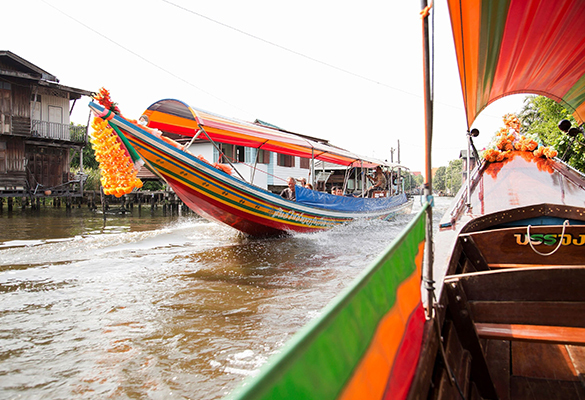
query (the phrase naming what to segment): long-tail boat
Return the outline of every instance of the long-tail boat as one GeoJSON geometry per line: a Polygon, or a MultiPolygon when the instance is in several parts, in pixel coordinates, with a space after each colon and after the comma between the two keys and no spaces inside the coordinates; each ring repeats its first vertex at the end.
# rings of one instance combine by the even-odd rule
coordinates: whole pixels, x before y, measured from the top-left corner
{"type": "Polygon", "coordinates": [[[128,159],[137,159],[145,163],[146,167],[166,182],[188,207],[202,216],[228,225],[251,236],[276,236],[293,232],[313,232],[332,228],[357,219],[391,219],[397,215],[411,212],[413,200],[407,197],[404,191],[390,196],[389,190],[379,192],[384,196],[372,198],[362,197],[336,196],[299,186],[295,186],[296,200],[289,200],[246,181],[242,176],[234,176],[233,169],[226,165],[213,164],[189,151],[188,147],[197,137],[206,138],[219,149],[218,143],[226,143],[294,156],[316,160],[357,168],[380,165],[390,169],[404,169],[400,165],[359,156],[341,148],[288,132],[264,124],[252,123],[225,117],[192,107],[181,101],[170,99],[161,100],[148,107],[139,121],[124,118],[109,97],[109,92],[102,90],[100,95],[95,97],[105,105],[91,102],[90,107],[113,134],[115,143],[122,148],[128,159]],[[190,138],[190,142],[183,145],[172,139],[172,135],[190,138]]]}
{"type": "MultiPolygon", "coordinates": [[[[536,147],[506,131],[512,150],[496,150],[468,174],[468,178],[434,235],[432,227],[432,189],[431,174],[432,108],[429,66],[429,15],[433,10],[422,0],[426,112],[426,205],[388,249],[314,319],[285,344],[280,353],[268,360],[256,376],[246,381],[229,396],[241,399],[585,399],[585,176],[554,156],[554,150],[536,147]]],[[[545,95],[563,104],[582,126],[585,116],[585,32],[581,21],[585,11],[584,0],[447,0],[450,15],[468,123],[467,136],[470,150],[477,131],[471,128],[476,116],[490,103],[508,94],[525,92],[545,95]]],[[[582,131],[562,123],[563,129],[582,136],[582,131]]]]}

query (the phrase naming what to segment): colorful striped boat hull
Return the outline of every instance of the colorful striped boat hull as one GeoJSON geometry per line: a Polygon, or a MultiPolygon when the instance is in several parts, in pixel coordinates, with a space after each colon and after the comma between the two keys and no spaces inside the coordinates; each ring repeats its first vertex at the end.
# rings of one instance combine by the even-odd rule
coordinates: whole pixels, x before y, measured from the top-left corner
{"type": "MultiPolygon", "coordinates": [[[[164,140],[135,124],[111,112],[107,118],[110,124],[117,127],[144,161],[148,168],[167,183],[188,207],[206,218],[226,224],[251,236],[272,236],[295,232],[314,232],[332,228],[360,218],[386,220],[403,213],[410,213],[413,201],[405,199],[400,204],[385,210],[351,212],[330,210],[304,205],[298,202],[286,200],[277,195],[233,177],[205,162],[176,145],[164,140]]],[[[91,102],[89,107],[99,114],[103,113],[104,108],[91,102]]]]}

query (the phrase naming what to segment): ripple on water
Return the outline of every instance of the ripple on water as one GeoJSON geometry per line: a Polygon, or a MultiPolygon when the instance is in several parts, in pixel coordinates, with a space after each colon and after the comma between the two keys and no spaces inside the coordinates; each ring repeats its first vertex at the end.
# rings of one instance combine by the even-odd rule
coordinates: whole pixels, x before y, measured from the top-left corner
{"type": "MultiPolygon", "coordinates": [[[[319,314],[322,308],[357,276],[390,242],[410,220],[410,215],[392,221],[359,222],[317,234],[299,234],[284,238],[257,240],[243,238],[231,229],[196,218],[166,219],[156,225],[150,218],[142,224],[127,216],[111,221],[112,229],[105,229],[89,215],[82,230],[75,228],[69,236],[58,231],[51,235],[7,238],[0,245],[0,393],[7,398],[172,398],[215,399],[225,395],[247,376],[251,375],[301,327],[319,314]]],[[[55,226],[63,226],[66,221],[53,221],[55,226]]]]}

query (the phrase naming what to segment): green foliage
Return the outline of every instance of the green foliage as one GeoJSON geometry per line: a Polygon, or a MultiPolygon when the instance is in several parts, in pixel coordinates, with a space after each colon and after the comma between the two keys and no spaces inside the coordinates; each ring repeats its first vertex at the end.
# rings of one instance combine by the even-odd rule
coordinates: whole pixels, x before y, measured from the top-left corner
{"type": "Polygon", "coordinates": [[[160,181],[145,181],[141,190],[152,191],[160,191],[164,190],[164,184],[160,181]]]}
{"type": "MultiPolygon", "coordinates": [[[[83,151],[83,165],[84,169],[99,169],[99,164],[95,158],[94,152],[90,144],[86,144],[82,151],[83,151]]],[[[70,167],[78,169],[80,164],[79,154],[79,150],[75,149],[70,149],[70,167]]]]}
{"type": "Polygon", "coordinates": [[[408,171],[402,171],[402,175],[404,180],[404,190],[407,191],[413,190],[418,188],[422,186],[424,181],[424,179],[422,175],[415,175],[413,174],[408,171]]]}
{"type": "Polygon", "coordinates": [[[451,160],[447,167],[443,166],[439,167],[436,172],[432,182],[433,190],[435,192],[441,192],[450,195],[456,194],[459,190],[462,184],[462,172],[463,160],[459,159],[451,160]]]}
{"type": "Polygon", "coordinates": [[[433,178],[432,183],[433,190],[436,192],[445,192],[446,188],[446,166],[442,166],[437,169],[437,170],[433,178]]]}
{"type": "Polygon", "coordinates": [[[447,193],[454,195],[458,192],[462,185],[462,175],[463,159],[456,159],[451,161],[450,161],[445,173],[446,179],[445,185],[447,193]]]}
{"type": "Polygon", "coordinates": [[[558,152],[559,159],[567,152],[565,160],[568,164],[585,173],[585,140],[582,134],[578,134],[577,140],[573,141],[564,133],[558,129],[558,123],[564,119],[570,120],[573,126],[577,126],[576,122],[570,113],[558,103],[553,100],[543,96],[527,96],[525,100],[525,104],[522,110],[518,116],[522,125],[521,134],[533,134],[537,135],[539,141],[546,146],[553,146],[558,152]]]}
{"type": "Polygon", "coordinates": [[[84,173],[88,175],[88,177],[84,185],[84,189],[87,190],[95,190],[95,191],[99,190],[101,184],[100,181],[100,174],[99,169],[90,169],[88,170],[84,169],[84,173]]]}

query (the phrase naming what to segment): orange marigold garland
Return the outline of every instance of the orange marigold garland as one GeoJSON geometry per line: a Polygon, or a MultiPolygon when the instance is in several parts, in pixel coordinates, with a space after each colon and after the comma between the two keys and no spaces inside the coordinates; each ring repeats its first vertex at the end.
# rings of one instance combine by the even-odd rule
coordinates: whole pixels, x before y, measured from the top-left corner
{"type": "Polygon", "coordinates": [[[101,105],[108,110],[112,111],[119,115],[121,114],[117,104],[112,101],[111,98],[110,92],[106,89],[102,87],[97,93],[93,94],[93,98],[101,105]]]}
{"type": "Polygon", "coordinates": [[[519,118],[514,114],[509,113],[503,116],[505,127],[500,129],[496,134],[494,139],[488,149],[484,151],[483,156],[486,161],[491,162],[500,162],[510,157],[513,150],[527,152],[532,152],[535,157],[543,157],[552,158],[556,156],[557,152],[551,147],[543,147],[539,145],[535,138],[525,135],[519,136],[521,125],[519,118]]]}
{"type": "MultiPolygon", "coordinates": [[[[131,192],[135,188],[142,188],[142,182],[137,176],[137,170],[128,151],[121,140],[111,127],[108,122],[97,116],[93,120],[92,127],[93,131],[90,135],[90,142],[95,153],[95,158],[99,162],[100,172],[100,180],[105,194],[120,197],[131,192]]],[[[106,108],[119,114],[119,108],[112,102],[108,91],[103,88],[93,97],[98,101],[106,108]]]]}

